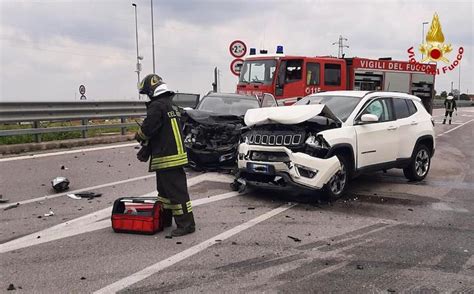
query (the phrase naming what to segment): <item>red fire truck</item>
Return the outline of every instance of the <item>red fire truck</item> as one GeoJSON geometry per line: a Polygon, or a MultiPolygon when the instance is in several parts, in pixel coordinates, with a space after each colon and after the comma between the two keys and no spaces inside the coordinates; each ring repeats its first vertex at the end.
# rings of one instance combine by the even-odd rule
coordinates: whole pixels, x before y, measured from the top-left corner
{"type": "Polygon", "coordinates": [[[421,98],[426,108],[431,112],[431,104],[434,94],[434,87],[436,68],[436,64],[428,64],[412,63],[404,61],[397,61],[386,58],[376,60],[356,57],[352,58],[339,58],[327,56],[318,57],[296,56],[287,56],[283,54],[268,55],[262,54],[258,55],[251,55],[245,59],[240,72],[239,81],[237,85],[237,94],[260,95],[264,93],[270,93],[274,95],[279,104],[289,105],[295,102],[300,98],[316,92],[342,90],[396,91],[412,94],[421,98]]]}

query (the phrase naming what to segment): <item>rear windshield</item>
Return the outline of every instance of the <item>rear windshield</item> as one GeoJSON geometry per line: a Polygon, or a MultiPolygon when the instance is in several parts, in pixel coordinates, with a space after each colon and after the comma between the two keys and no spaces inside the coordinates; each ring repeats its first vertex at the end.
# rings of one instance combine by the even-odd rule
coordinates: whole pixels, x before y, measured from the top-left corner
{"type": "Polygon", "coordinates": [[[255,108],[259,107],[258,101],[254,98],[221,97],[215,96],[205,96],[201,101],[197,108],[198,110],[210,112],[223,115],[230,115],[243,116],[248,109],[255,108]]]}
{"type": "Polygon", "coordinates": [[[308,96],[295,103],[295,105],[320,104],[324,104],[330,109],[333,114],[337,116],[340,120],[345,122],[356,106],[360,102],[361,98],[357,97],[347,96],[323,96],[317,95],[319,96],[308,96]]]}

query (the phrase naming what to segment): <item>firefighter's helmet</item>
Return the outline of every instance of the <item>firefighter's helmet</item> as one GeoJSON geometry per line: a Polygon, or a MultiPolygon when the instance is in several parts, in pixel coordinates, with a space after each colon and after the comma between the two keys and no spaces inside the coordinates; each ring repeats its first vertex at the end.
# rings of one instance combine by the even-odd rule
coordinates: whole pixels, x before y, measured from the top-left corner
{"type": "Polygon", "coordinates": [[[452,100],[455,98],[451,95],[449,95],[448,97],[447,95],[447,100],[452,100]]]}
{"type": "Polygon", "coordinates": [[[142,80],[139,86],[139,93],[147,95],[150,99],[158,96],[168,92],[170,93],[174,93],[175,92],[169,90],[167,86],[163,81],[161,77],[155,74],[149,74],[142,80]]]}

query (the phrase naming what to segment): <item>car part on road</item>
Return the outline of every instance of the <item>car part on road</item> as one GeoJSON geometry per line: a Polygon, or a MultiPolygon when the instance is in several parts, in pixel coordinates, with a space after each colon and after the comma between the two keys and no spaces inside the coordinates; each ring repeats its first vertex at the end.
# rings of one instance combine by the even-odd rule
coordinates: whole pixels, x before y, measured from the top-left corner
{"type": "Polygon", "coordinates": [[[21,203],[16,203],[14,204],[13,204],[4,208],[4,210],[9,210],[10,209],[17,208],[20,204],[21,203]]]}
{"type": "Polygon", "coordinates": [[[10,201],[7,199],[3,199],[3,195],[1,193],[0,196],[0,203],[6,203],[10,201]]]}
{"type": "Polygon", "coordinates": [[[291,239],[295,242],[301,242],[301,239],[291,236],[286,236],[291,239]]]}
{"type": "Polygon", "coordinates": [[[63,177],[57,177],[53,179],[51,183],[53,188],[56,192],[62,192],[68,190],[69,188],[70,181],[67,178],[63,177]]]}
{"type": "Polygon", "coordinates": [[[51,207],[49,211],[49,212],[44,214],[45,218],[46,217],[54,216],[55,215],[53,211],[52,212],[51,207]]]}
{"type": "Polygon", "coordinates": [[[94,198],[102,196],[102,193],[87,192],[84,192],[80,193],[76,193],[66,194],[68,197],[73,199],[78,200],[84,198],[90,200],[94,198]]]}
{"type": "Polygon", "coordinates": [[[231,184],[230,182],[230,186],[233,191],[238,191],[239,193],[243,193],[246,189],[247,188],[247,184],[245,180],[241,178],[236,178],[231,184]]]}

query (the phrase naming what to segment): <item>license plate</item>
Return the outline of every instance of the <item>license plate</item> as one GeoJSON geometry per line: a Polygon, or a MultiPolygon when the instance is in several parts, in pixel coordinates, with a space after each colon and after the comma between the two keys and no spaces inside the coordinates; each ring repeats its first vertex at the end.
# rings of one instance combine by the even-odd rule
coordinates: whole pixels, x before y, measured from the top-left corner
{"type": "Polygon", "coordinates": [[[265,174],[272,175],[275,173],[275,170],[273,165],[265,164],[260,164],[248,162],[247,165],[247,169],[249,172],[265,174]]]}

